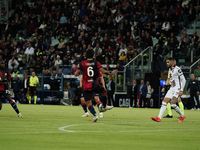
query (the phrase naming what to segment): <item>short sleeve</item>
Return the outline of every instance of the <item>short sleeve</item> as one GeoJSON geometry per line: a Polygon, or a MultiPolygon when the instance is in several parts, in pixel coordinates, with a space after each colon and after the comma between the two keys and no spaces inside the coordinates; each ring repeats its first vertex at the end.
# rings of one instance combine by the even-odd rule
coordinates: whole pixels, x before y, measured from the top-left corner
{"type": "Polygon", "coordinates": [[[10,71],[8,71],[7,78],[10,79],[11,79],[11,75],[10,71]]]}
{"type": "Polygon", "coordinates": [[[179,67],[178,72],[178,76],[184,75],[183,74],[183,73],[181,69],[179,67]]]}
{"type": "Polygon", "coordinates": [[[97,68],[99,69],[103,67],[101,65],[98,61],[97,63],[97,68]]]}
{"type": "Polygon", "coordinates": [[[99,70],[98,72],[98,77],[102,77],[103,76],[101,72],[99,70]]]}

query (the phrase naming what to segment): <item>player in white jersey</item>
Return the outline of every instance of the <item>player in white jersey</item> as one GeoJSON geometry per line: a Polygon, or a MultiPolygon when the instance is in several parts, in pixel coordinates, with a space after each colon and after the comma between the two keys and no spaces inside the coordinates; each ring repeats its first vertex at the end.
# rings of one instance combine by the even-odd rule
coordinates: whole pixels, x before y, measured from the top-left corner
{"type": "Polygon", "coordinates": [[[168,103],[171,101],[171,107],[175,109],[176,112],[180,115],[179,120],[179,122],[183,122],[184,118],[185,120],[185,115],[183,115],[180,109],[176,104],[178,101],[178,99],[183,93],[182,94],[186,81],[181,69],[177,66],[176,65],[176,60],[173,58],[168,58],[166,62],[168,69],[169,67],[169,72],[171,84],[171,86],[166,95],[162,103],[162,104],[159,115],[156,117],[152,117],[150,118],[154,121],[161,122],[161,119],[166,109],[168,103]]]}

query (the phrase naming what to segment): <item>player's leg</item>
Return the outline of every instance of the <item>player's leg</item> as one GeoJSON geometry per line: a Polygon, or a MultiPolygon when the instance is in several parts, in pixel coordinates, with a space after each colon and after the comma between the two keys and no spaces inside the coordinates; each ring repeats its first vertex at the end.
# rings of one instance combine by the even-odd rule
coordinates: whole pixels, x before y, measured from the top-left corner
{"type": "Polygon", "coordinates": [[[184,113],[184,106],[181,100],[181,98],[178,99],[178,104],[180,109],[182,113],[183,115],[184,113]]]}
{"type": "Polygon", "coordinates": [[[89,117],[89,113],[87,111],[87,107],[84,97],[81,97],[81,105],[85,113],[85,114],[81,116],[83,117],[89,117]]]}
{"type": "Polygon", "coordinates": [[[161,119],[166,109],[167,105],[171,100],[171,98],[173,95],[172,91],[169,90],[166,95],[163,101],[162,102],[162,103],[158,117],[152,117],[150,118],[154,121],[161,122],[161,119]]]}
{"type": "Polygon", "coordinates": [[[168,114],[162,118],[173,118],[171,107],[171,104],[169,103],[168,102],[167,107],[168,114]]]}
{"type": "Polygon", "coordinates": [[[99,98],[98,94],[94,96],[94,99],[96,103],[100,113],[101,113],[101,110],[99,108],[100,105],[102,104],[99,98]]]}
{"type": "Polygon", "coordinates": [[[17,106],[14,100],[12,100],[10,95],[8,94],[10,93],[7,93],[4,95],[5,97],[9,102],[15,111],[15,112],[19,115],[17,116],[22,118],[22,116],[19,111],[17,106]]]}
{"type": "Polygon", "coordinates": [[[194,110],[194,103],[195,105],[194,100],[194,95],[190,93],[190,98],[191,106],[191,110],[194,110]]]}
{"type": "Polygon", "coordinates": [[[200,110],[199,97],[200,96],[196,94],[195,97],[197,104],[197,108],[196,106],[197,110],[200,110]]]}
{"type": "Polygon", "coordinates": [[[2,108],[2,101],[0,99],[0,111],[2,108]]]}
{"type": "Polygon", "coordinates": [[[34,104],[38,103],[37,102],[37,96],[36,87],[33,88],[34,96],[34,104]]]}
{"type": "Polygon", "coordinates": [[[30,90],[29,93],[29,104],[33,103],[32,102],[32,98],[34,93],[31,86],[29,89],[30,90]]]}
{"type": "Polygon", "coordinates": [[[83,95],[85,99],[86,103],[86,104],[88,108],[91,113],[92,115],[93,113],[94,119],[93,117],[93,122],[96,122],[98,119],[98,117],[94,108],[92,105],[92,100],[91,99],[96,95],[94,94],[97,94],[92,91],[85,91],[83,95]]]}
{"type": "Polygon", "coordinates": [[[171,107],[175,109],[175,111],[180,115],[179,119],[180,117],[179,122],[183,122],[184,118],[185,120],[185,115],[183,115],[180,109],[176,104],[178,102],[178,98],[175,96],[173,96],[171,103],[171,107]]]}
{"type": "Polygon", "coordinates": [[[92,101],[90,100],[88,101],[86,101],[87,106],[90,112],[92,113],[94,117],[92,122],[96,122],[98,119],[98,117],[94,108],[92,105],[92,101]]]}
{"type": "MultiPolygon", "coordinates": [[[[102,108],[100,108],[100,105],[102,105],[102,104],[99,98],[99,96],[96,96],[94,98],[96,103],[97,103],[97,106],[100,114],[100,118],[103,118],[105,116],[103,114],[102,108]]],[[[102,107],[102,106],[101,107],[102,107]]]]}
{"type": "Polygon", "coordinates": [[[103,105],[103,108],[106,108],[107,102],[107,98],[108,100],[107,95],[108,94],[101,94],[101,101],[103,105]]]}
{"type": "Polygon", "coordinates": [[[121,86],[122,76],[123,75],[118,75],[119,86],[120,84],[121,86]]]}

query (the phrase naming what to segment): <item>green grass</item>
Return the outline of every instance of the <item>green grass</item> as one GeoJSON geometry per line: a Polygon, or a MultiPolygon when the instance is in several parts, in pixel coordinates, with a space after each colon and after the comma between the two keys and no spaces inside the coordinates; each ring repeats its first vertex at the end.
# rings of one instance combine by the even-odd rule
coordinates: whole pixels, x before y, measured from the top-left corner
{"type": "Polygon", "coordinates": [[[115,108],[104,113],[104,118],[100,118],[97,123],[92,123],[93,116],[85,118],[80,117],[83,113],[82,107],[78,106],[66,106],[32,105],[18,105],[19,108],[24,118],[18,118],[12,108],[9,104],[4,104],[3,108],[0,112],[0,150],[112,150],[110,149],[119,150],[127,150],[131,149],[138,150],[153,150],[157,149],[162,150],[170,150],[177,149],[186,150],[190,149],[195,150],[199,150],[200,146],[199,142],[200,136],[200,111],[195,111],[185,110],[186,118],[183,123],[178,123],[178,114],[172,109],[174,118],[167,119],[163,118],[161,123],[153,122],[149,117],[158,115],[160,109],[143,109],[115,108]],[[75,132],[60,131],[59,127],[70,126],[63,129],[75,132]]]}

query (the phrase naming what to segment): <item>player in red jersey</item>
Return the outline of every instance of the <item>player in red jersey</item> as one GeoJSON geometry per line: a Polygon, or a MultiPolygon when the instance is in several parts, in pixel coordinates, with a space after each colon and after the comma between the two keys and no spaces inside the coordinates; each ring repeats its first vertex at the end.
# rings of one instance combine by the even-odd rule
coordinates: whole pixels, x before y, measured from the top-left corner
{"type": "Polygon", "coordinates": [[[10,93],[8,89],[10,89],[11,81],[11,75],[10,71],[6,68],[5,67],[5,62],[2,60],[0,60],[0,111],[2,108],[2,102],[4,99],[5,98],[7,99],[13,108],[16,112],[18,116],[18,117],[22,118],[22,115],[20,113],[14,100],[11,99],[11,97],[10,93]]]}
{"type": "MultiPolygon", "coordinates": [[[[109,110],[113,108],[113,106],[106,106],[107,97],[107,93],[100,93],[101,95],[101,101],[103,104],[102,108],[104,109],[99,109],[100,114],[100,118],[104,117],[103,114],[104,111],[109,110]]],[[[99,80],[98,78],[97,82],[100,87],[99,88],[107,89],[105,87],[105,84],[103,76],[101,72],[99,71],[98,70],[98,74],[99,80]]],[[[89,117],[89,113],[87,111],[86,103],[84,98],[82,94],[81,99],[81,104],[85,113],[82,117],[89,117]]],[[[99,101],[99,96],[97,93],[94,97],[95,102],[98,104],[100,100],[99,101]]],[[[80,80],[80,87],[82,87],[82,85],[83,75],[80,80]]]]}
{"type": "MultiPolygon", "coordinates": [[[[96,61],[93,60],[94,52],[92,49],[88,49],[86,53],[87,60],[81,62],[78,69],[75,73],[75,76],[79,76],[82,70],[83,78],[83,86],[82,86],[84,93],[83,91],[83,95],[85,99],[87,106],[90,111],[94,116],[93,122],[96,122],[98,119],[98,117],[95,110],[94,109],[92,105],[92,98],[98,93],[105,93],[106,90],[103,88],[98,88],[100,87],[97,82],[98,78],[98,71],[100,70],[102,73],[112,75],[116,73],[118,71],[116,70],[115,70],[111,73],[102,68],[100,63],[96,61]]],[[[98,105],[102,104],[101,103],[101,102],[97,104],[98,105]]]]}

